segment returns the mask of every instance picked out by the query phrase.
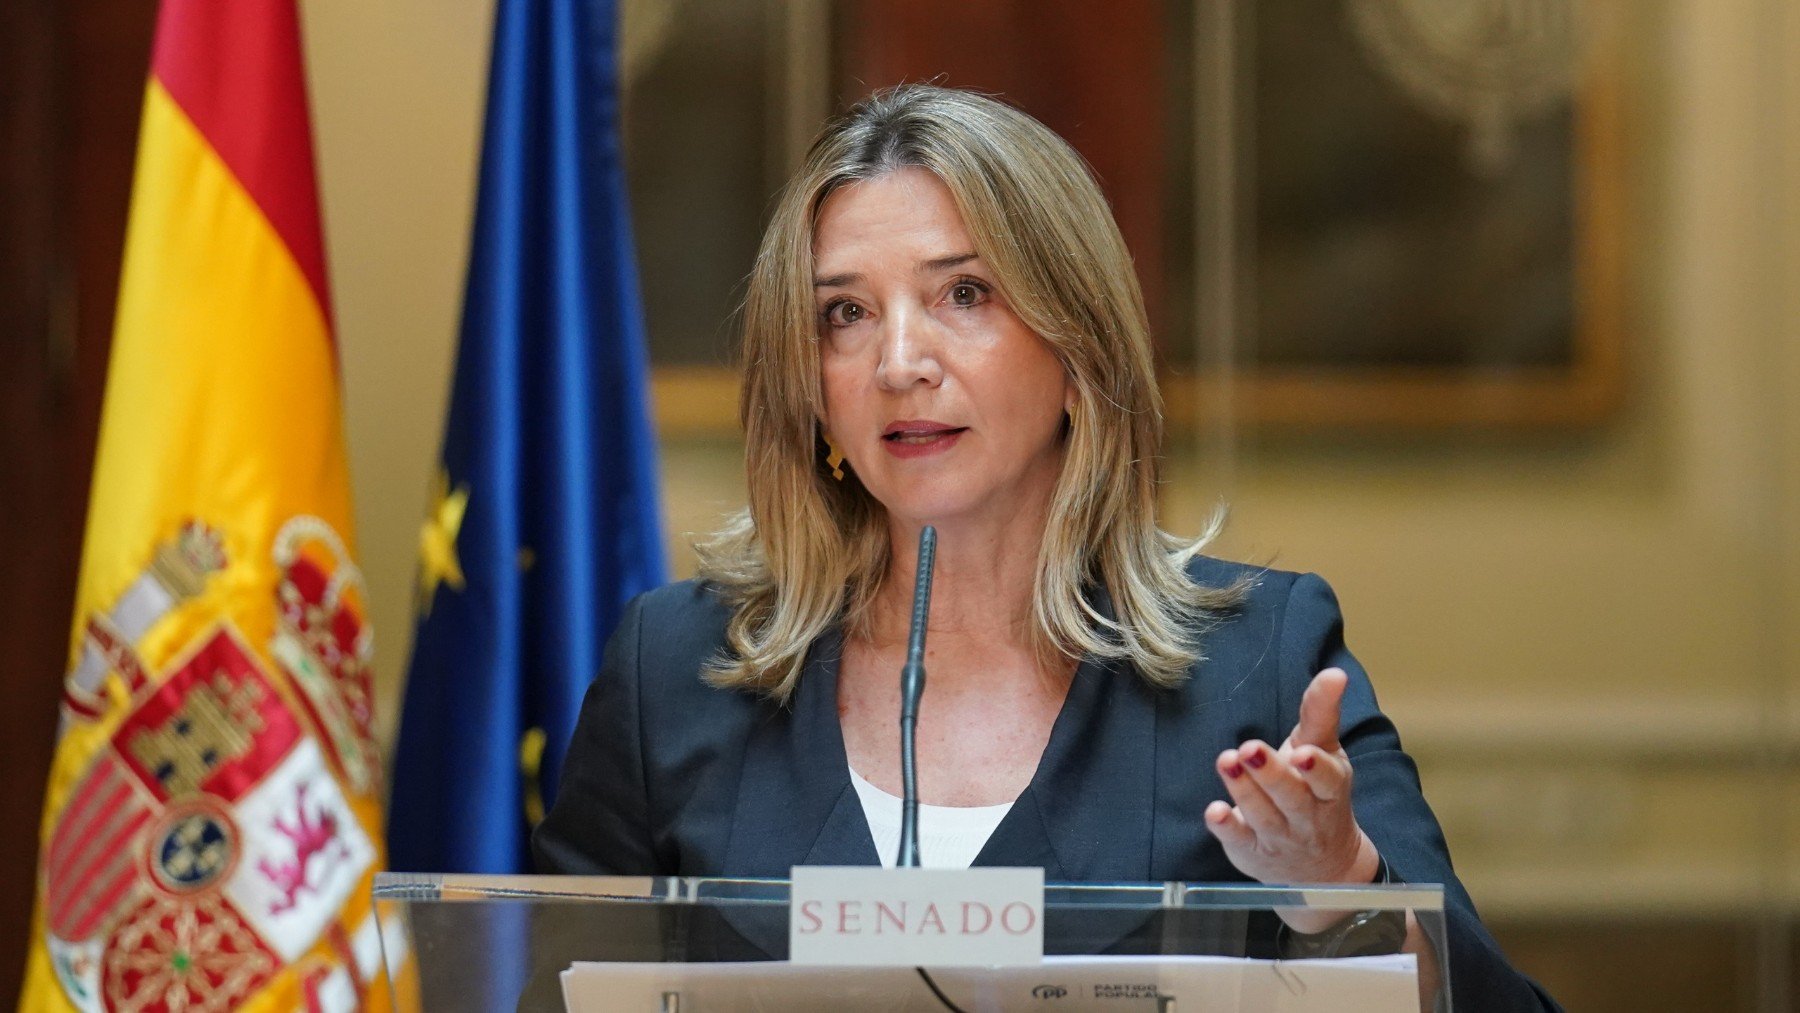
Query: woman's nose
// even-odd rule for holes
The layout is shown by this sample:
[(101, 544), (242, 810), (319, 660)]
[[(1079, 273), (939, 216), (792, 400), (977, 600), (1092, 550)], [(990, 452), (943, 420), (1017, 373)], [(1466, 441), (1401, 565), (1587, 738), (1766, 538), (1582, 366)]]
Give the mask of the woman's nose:
[(897, 391), (920, 385), (935, 386), (942, 380), (942, 371), (937, 354), (937, 328), (927, 312), (914, 308), (891, 313), (883, 325), (881, 337), (881, 353), (877, 379), (882, 386)]

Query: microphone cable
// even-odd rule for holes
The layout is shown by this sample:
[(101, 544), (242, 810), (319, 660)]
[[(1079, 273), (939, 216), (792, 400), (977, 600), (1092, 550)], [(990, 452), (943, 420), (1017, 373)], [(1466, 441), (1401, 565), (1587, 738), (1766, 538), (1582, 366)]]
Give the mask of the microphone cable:
[(946, 1010), (952, 1011), (952, 1013), (967, 1013), (947, 996), (923, 967), (914, 968), (932, 993)]

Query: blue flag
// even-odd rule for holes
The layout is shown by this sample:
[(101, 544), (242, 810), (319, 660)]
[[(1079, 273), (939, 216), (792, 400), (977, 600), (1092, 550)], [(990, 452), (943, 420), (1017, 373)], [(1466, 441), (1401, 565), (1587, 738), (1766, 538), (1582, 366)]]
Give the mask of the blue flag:
[(627, 600), (665, 580), (652, 425), (648, 419), (644, 335), (621, 159), (615, 9), (611, 0), (500, 0), (497, 9), (478, 191), (459, 348), (438, 480), (421, 538), (419, 620), (406, 686), (389, 814), (390, 863), (396, 871), (530, 872), (529, 823), (551, 799), (586, 687), (599, 670), (604, 644)]

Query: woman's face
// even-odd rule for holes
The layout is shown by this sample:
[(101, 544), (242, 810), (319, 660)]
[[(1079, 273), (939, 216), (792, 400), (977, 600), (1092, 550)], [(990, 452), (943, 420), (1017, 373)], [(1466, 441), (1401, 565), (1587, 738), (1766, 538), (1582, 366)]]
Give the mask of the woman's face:
[(927, 169), (905, 168), (835, 190), (820, 210), (814, 236), (814, 295), (821, 359), (825, 428), (865, 487), (896, 519), (935, 524), (984, 516), (1003, 519), (1047, 500), (1061, 468), (1060, 433), (1063, 413), (1074, 401), (1073, 388), (1053, 350), (1018, 318), (999, 291), (993, 272), (978, 256), (948, 188)]

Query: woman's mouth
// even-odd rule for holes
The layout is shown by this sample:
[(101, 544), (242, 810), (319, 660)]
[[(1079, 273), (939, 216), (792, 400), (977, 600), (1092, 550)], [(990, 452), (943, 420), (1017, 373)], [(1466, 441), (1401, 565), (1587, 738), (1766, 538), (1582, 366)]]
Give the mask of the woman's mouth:
[(966, 431), (963, 427), (925, 432), (904, 431), (885, 435), (884, 439), (894, 442), (907, 444), (922, 445), (943, 437), (960, 433)]
[(967, 429), (924, 420), (891, 423), (884, 431), (882, 437), (885, 448), (898, 457), (908, 458), (948, 450)]

